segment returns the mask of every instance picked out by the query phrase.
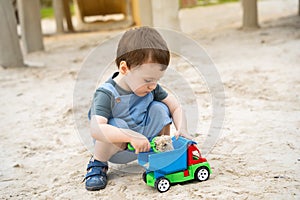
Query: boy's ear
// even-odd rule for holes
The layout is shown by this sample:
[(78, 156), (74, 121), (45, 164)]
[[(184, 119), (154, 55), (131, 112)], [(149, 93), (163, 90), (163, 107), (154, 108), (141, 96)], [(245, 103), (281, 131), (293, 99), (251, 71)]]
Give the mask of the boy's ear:
[(126, 61), (121, 61), (120, 64), (119, 68), (119, 72), (124, 75), (128, 73), (129, 69), (127, 65)]

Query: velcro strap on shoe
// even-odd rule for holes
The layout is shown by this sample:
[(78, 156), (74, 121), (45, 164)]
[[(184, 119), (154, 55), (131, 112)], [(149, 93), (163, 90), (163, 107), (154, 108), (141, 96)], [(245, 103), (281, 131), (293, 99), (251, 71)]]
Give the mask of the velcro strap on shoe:
[(85, 179), (86, 179), (93, 176), (100, 176), (98, 175), (106, 177), (107, 176), (105, 172), (102, 171), (102, 168), (98, 167), (100, 168), (94, 168), (89, 172), (86, 174)]
[(97, 167), (98, 169), (98, 167), (102, 169), (103, 168), (107, 170), (108, 169), (108, 165), (105, 163), (95, 160), (94, 161), (89, 163), (87, 167), (87, 171), (88, 170), (91, 168)]

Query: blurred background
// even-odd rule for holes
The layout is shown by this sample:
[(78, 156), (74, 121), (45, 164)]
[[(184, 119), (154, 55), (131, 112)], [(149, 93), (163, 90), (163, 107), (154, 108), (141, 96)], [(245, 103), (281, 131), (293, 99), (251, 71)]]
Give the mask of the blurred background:
[[(8, 0), (1, 2), (1, 10), (0, 14), (4, 16), (0, 22), (1, 29), (5, 30), (1, 35), (0, 45), (7, 46), (5, 43), (11, 40), (16, 41), (16, 26), (17, 28), (17, 34), (21, 36), (23, 49), (23, 52), (27, 53), (44, 50), (43, 35), (83, 31), (107, 31), (128, 28), (132, 26), (150, 26), (173, 29), (189, 33), (201, 30), (205, 26), (210, 25), (212, 29), (221, 25), (236, 23), (245, 30), (259, 28), (259, 15), (267, 16), (272, 15), (269, 11), (283, 13), (291, 9), (291, 5), (282, 1), (271, 9), (266, 6), (267, 10), (262, 9), (258, 11), (259, 4), (273, 4), (267, 1), (247, 0), (237, 1), (239, 0), (127, 0), (23, 0)], [(22, 54), (17, 43), (15, 41), (13, 45), (8, 45), (5, 51), (0, 58), (0, 64), (6, 66), (11, 65), (22, 66)], [(227, 13), (220, 13), (218, 5), (229, 4)], [(200, 15), (206, 15), (205, 12), (210, 12), (209, 18), (204, 18)], [(14, 54), (19, 58), (16, 60), (12, 58)], [(299, 2), (298, 4), (298, 16), (299, 14)], [(207, 9), (203, 9), (203, 7), (211, 7)], [(240, 2), (237, 4), (232, 4), (235, 2)], [(238, 15), (239, 21), (236, 20)]]
[[(300, 79), (300, 29), (299, 0), (243, 0), (237, 1), (211, 0), (0, 0), (0, 151), (0, 199), (11, 199), (151, 199), (300, 199), (300, 175), (299, 170), (300, 156)], [(213, 171), (210, 180), (204, 183), (194, 182), (182, 185), (174, 185), (165, 196), (154, 192), (141, 179), (141, 168), (135, 163), (119, 166), (110, 165), (108, 186), (104, 191), (87, 193), (82, 182), (91, 153), (86, 147), (84, 139), (78, 131), (78, 127), (85, 128), (81, 133), (90, 138), (87, 114), (92, 96), (98, 82), (92, 80), (91, 76), (106, 79), (100, 71), (109, 67), (98, 64), (107, 59), (98, 54), (91, 58), (91, 52), (105, 42), (114, 40), (128, 28), (144, 25), (158, 27), (175, 31), (198, 44), (203, 50), (192, 54), (210, 58), (221, 79), (225, 94), (225, 102), (217, 91), (213, 98), (203, 75), (197, 73), (186, 58), (176, 55), (172, 55), (170, 68), (182, 75), (192, 90), (192, 96), (175, 76), (166, 76), (165, 82), (175, 94), (181, 92), (184, 106), (197, 106), (200, 115), (194, 119), (200, 127), (192, 127), (197, 130), (192, 133), (201, 150), (210, 129), (218, 130), (222, 133), (207, 156)], [(211, 122), (214, 117), (212, 100), (225, 106), (225, 118), (222, 126), (212, 127)], [(78, 100), (73, 100), (77, 82), (84, 83), (77, 90), (80, 94)], [(116, 68), (112, 58), (110, 69), (115, 72)], [(78, 114), (80, 120), (75, 122), (74, 113)], [(82, 69), (91, 69), (85, 75)], [(184, 44), (174, 41), (179, 46)]]

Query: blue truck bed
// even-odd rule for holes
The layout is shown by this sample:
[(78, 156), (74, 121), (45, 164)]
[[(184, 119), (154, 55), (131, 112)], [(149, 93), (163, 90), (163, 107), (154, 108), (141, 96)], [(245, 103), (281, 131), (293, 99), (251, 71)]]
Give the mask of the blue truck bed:
[(184, 138), (183, 137), (179, 137), (177, 141), (175, 137), (173, 137), (172, 140), (174, 150), (166, 152), (157, 153), (153, 152), (149, 152), (141, 153), (138, 156), (138, 163), (142, 166), (148, 171), (154, 171), (156, 175), (157, 176), (164, 175), (183, 170), (187, 169), (187, 150), (188, 144), (194, 144), (196, 143), (192, 141)]

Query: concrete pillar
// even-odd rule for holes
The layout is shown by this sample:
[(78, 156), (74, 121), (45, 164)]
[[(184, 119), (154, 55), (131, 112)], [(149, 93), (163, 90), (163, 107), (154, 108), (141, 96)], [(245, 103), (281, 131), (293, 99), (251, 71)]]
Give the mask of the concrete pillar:
[(135, 22), (137, 26), (153, 26), (152, 8), (152, 4), (151, 0), (134, 0), (132, 1), (133, 7), (133, 17)]
[(63, 33), (64, 31), (64, 26), (63, 22), (64, 14), (64, 5), (63, 0), (54, 0), (52, 1), (53, 5), (54, 12), (56, 24), (56, 32), (59, 33)]
[(156, 27), (166, 28), (169, 29), (180, 30), (180, 26), (178, 17), (179, 7), (179, 1), (177, 0), (152, 0), (152, 10), (153, 26)]
[(40, 5), (40, 1), (38, 0), (17, 0), (20, 23), (21, 27), (21, 34), (22, 42), (24, 46), (24, 51), (27, 53), (44, 50), (43, 39), (42, 31), (41, 26)]
[(257, 4), (257, 0), (242, 0), (243, 14), (243, 29), (254, 29), (259, 28), (258, 21), (258, 13)]
[(0, 34), (0, 65), (4, 67), (20, 67), (24, 66), (19, 40), (17, 32), (17, 26), (15, 14), (11, 1), (6, 1), (0, 0)]
[(133, 15), (136, 25), (141, 26), (149, 26), (165, 28), (170, 29), (180, 30), (180, 26), (178, 17), (179, 9), (179, 1), (175, 0), (134, 0), (132, 1), (133, 5)]
[(69, 6), (70, 1), (68, 0), (52, 0), (52, 4), (54, 11), (56, 26), (56, 32), (59, 33), (63, 33), (65, 29), (64, 26), (64, 19), (65, 21), (67, 26), (67, 30), (70, 31), (74, 31), (70, 9), (70, 4)]

